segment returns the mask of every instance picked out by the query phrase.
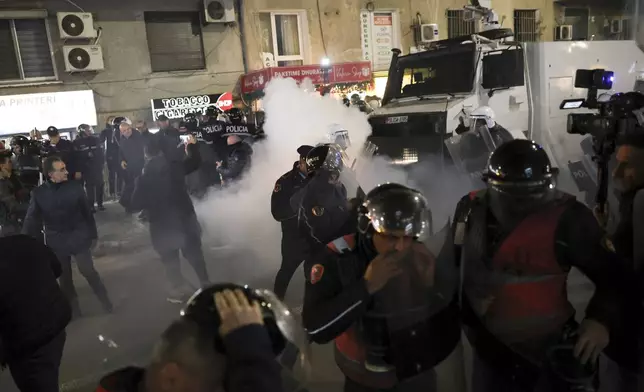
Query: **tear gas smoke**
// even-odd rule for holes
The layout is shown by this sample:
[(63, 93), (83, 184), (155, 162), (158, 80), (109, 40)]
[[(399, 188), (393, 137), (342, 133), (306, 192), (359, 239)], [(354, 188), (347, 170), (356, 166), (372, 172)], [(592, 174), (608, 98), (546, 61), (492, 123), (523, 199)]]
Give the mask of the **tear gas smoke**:
[[(348, 152), (350, 157), (357, 157), (371, 130), (366, 115), (355, 108), (348, 108), (340, 101), (328, 96), (322, 97), (315, 90), (310, 82), (299, 85), (291, 78), (273, 80), (266, 86), (263, 101), (266, 118), (264, 128), (267, 138), (253, 146), (252, 164), (250, 170), (240, 182), (224, 190), (212, 190), (204, 201), (196, 205), (197, 213), (205, 231), (204, 245), (207, 249), (209, 242), (224, 243), (238, 249), (244, 249), (253, 260), (245, 261), (241, 264), (232, 261), (221, 269), (227, 279), (249, 280), (273, 277), (278, 270), (281, 258), (280, 242), (281, 238), (280, 224), (272, 218), (270, 201), (277, 179), (293, 168), (294, 162), (298, 160), (297, 148), (301, 145), (313, 145), (330, 141), (327, 136), (336, 123), (349, 131), (351, 146)], [(407, 172), (388, 163), (381, 157), (362, 163), (359, 157), (356, 169), (358, 180), (366, 193), (379, 183), (394, 182), (409, 184)], [(412, 172), (414, 176), (427, 177), (440, 184), (441, 196), (449, 188), (445, 184), (450, 181), (445, 176), (442, 182), (438, 173), (432, 167), (427, 170), (418, 168)], [(452, 198), (449, 203), (452, 210), (458, 199), (464, 193), (457, 194), (452, 192)]]

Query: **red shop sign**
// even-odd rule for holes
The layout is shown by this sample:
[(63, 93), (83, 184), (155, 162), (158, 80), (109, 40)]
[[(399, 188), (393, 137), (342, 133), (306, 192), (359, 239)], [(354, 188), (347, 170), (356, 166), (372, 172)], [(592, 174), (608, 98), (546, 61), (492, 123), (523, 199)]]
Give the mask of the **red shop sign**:
[[(324, 69), (319, 65), (306, 65), (302, 66), (271, 67), (251, 72), (242, 76), (241, 87), (242, 93), (246, 94), (256, 91), (262, 90), (269, 81), (274, 78), (293, 78), (299, 83), (308, 78), (316, 85), (324, 84)], [(328, 84), (335, 84), (358, 83), (370, 81), (372, 77), (371, 61), (361, 61), (359, 62), (354, 62), (334, 64), (329, 67)]]

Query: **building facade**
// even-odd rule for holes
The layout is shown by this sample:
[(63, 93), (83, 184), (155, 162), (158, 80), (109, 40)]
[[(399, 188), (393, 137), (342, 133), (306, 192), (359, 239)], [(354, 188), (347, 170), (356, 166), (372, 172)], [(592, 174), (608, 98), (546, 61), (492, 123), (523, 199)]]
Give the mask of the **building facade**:
[[(201, 24), (201, 9), (196, 2), (177, 0), (156, 1), (152, 0), (133, 0), (112, 5), (102, 0), (50, 1), (19, 0), (2, 2), (0, 12), (0, 57), (7, 61), (0, 62), (0, 97), (25, 94), (85, 90), (93, 91), (98, 120), (96, 125), (102, 125), (106, 117), (113, 115), (123, 115), (133, 119), (152, 120), (151, 99), (216, 94), (232, 91), (244, 69), (239, 31), (236, 26), (221, 24)], [(57, 12), (87, 12), (92, 14), (97, 37), (88, 39), (62, 39), (57, 16)], [(67, 58), (76, 56), (65, 47), (96, 45), (102, 50), (103, 69), (90, 72), (66, 72)], [(27, 131), (42, 124), (31, 124), (28, 118), (23, 120)], [(33, 106), (33, 116), (37, 116), (38, 106)], [(83, 61), (82, 55), (73, 61)], [(20, 100), (15, 98), (11, 103), (17, 104)]]
[[(132, 0), (114, 5), (102, 0), (5, 0), (0, 3), (0, 73), (0, 96), (83, 90), (92, 91), (99, 124), (109, 115), (124, 115), (134, 119), (153, 120), (150, 100), (191, 96), (209, 96), (239, 89), (240, 76), (247, 72), (271, 66), (319, 64), (324, 57), (335, 63), (371, 60), (376, 82), (376, 93), (383, 89), (392, 48), (400, 48), (404, 55), (422, 47), (419, 25), (437, 24), (438, 40), (476, 32), (482, 27), (465, 8), (467, 0), (410, 0), (403, 2), (396, 0), (222, 0), (189, 1), (181, 0)], [(596, 0), (598, 5), (580, 6), (578, 0), (559, 2), (551, 0), (491, 0), (502, 27), (512, 28), (518, 41), (547, 41), (555, 39), (630, 39), (629, 7), (619, 0), (609, 7)], [(97, 37), (81, 40), (62, 37), (57, 16), (59, 12), (91, 12)], [(95, 72), (67, 72), (70, 62), (84, 61), (83, 56), (74, 56), (68, 48), (83, 45), (99, 46), (103, 65)], [(232, 8), (234, 23), (206, 23), (204, 9), (210, 2), (222, 2)], [(181, 101), (164, 101), (176, 106)], [(27, 128), (44, 124), (26, 124)]]

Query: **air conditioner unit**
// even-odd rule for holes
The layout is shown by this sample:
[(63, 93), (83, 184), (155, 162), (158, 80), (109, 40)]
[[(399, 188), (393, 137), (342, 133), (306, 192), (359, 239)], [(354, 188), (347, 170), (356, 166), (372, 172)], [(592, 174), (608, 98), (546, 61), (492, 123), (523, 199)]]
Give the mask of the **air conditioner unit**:
[(61, 12), (57, 14), (58, 26), (61, 39), (82, 39), (97, 38), (97, 30), (94, 28), (93, 17), (91, 13), (67, 13)]
[(617, 34), (622, 32), (623, 30), (623, 20), (619, 19), (613, 19), (615, 20), (610, 20), (610, 33), (613, 34)]
[(234, 0), (203, 0), (204, 8), (204, 19), (206, 23), (234, 23), (236, 20), (234, 5)]
[(63, 50), (65, 65), (65, 70), (68, 72), (79, 72), (98, 71), (104, 69), (104, 63), (102, 50), (101, 46), (95, 45), (74, 45), (72, 46), (63, 46)]
[(437, 24), (421, 24), (420, 29), (421, 36), (420, 38), (421, 42), (426, 43), (433, 42), (439, 39), (439, 32)]
[(560, 25), (555, 28), (555, 41), (568, 41), (572, 40), (573, 34), (573, 26), (571, 25)]

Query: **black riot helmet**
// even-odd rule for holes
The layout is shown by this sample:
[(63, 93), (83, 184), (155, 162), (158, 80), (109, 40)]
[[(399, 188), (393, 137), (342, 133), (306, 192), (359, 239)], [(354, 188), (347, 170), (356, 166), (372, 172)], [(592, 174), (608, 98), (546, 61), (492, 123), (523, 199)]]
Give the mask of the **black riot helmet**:
[(126, 118), (121, 116), (117, 117), (115, 117), (112, 122), (112, 124), (114, 127), (118, 127), (122, 122), (126, 121)]
[(30, 142), (28, 138), (22, 135), (15, 135), (17, 136), (12, 137), (10, 141), (10, 145), (12, 148), (19, 147), (24, 151), (24, 149), (28, 146), (29, 142)]
[(500, 145), (491, 155), (488, 161), (487, 168), (484, 178), (490, 188), (500, 192), (518, 196), (543, 193), (549, 189), (554, 189), (558, 169), (552, 167), (549, 157), (543, 148), (532, 140), (516, 139)]
[(342, 152), (335, 144), (320, 144), (309, 151), (306, 157), (306, 162), (308, 173), (311, 174), (321, 170), (338, 174), (343, 170), (344, 166)]
[(50, 126), (45, 130), (49, 138), (54, 137), (58, 135), (59, 135), (59, 131), (56, 127), (52, 126)]
[(200, 124), (199, 119), (196, 113), (188, 113), (183, 117), (183, 122), (186, 128), (189, 132), (196, 132)]
[(493, 152), (488, 161), (487, 171), (482, 178), (487, 182), (490, 201), (490, 207), (495, 216), (503, 224), (511, 224), (531, 213), (554, 199), (556, 192), (556, 177), (559, 169), (552, 167), (549, 157), (542, 147), (533, 141), (522, 139), (515, 139), (501, 145)]
[[(211, 331), (218, 331), (221, 323), (214, 299), (214, 295), (225, 290), (240, 290), (244, 293), (251, 304), (255, 301), (259, 303), (264, 322), (264, 326), (270, 338), (274, 354), (278, 356), (283, 352), (288, 341), (302, 349), (306, 347), (308, 342), (306, 334), (285, 305), (271, 292), (267, 290), (256, 290), (251, 288), (230, 283), (216, 284), (198, 291), (189, 299), (185, 308), (181, 311), (182, 316)], [(216, 350), (222, 353), (225, 351), (220, 337), (216, 336), (215, 341)]]
[(243, 120), (243, 113), (241, 109), (233, 107), (229, 110), (226, 113), (231, 123), (237, 125), (242, 124)]
[(358, 229), (362, 234), (373, 233), (404, 235), (417, 238), (424, 234), (432, 232), (431, 213), (426, 199), (419, 191), (396, 183), (386, 183), (375, 188), (367, 194), (363, 203), (359, 208), (358, 221)]
[(204, 116), (211, 117), (217, 117), (218, 111), (218, 109), (214, 106), (208, 106), (204, 113)]

